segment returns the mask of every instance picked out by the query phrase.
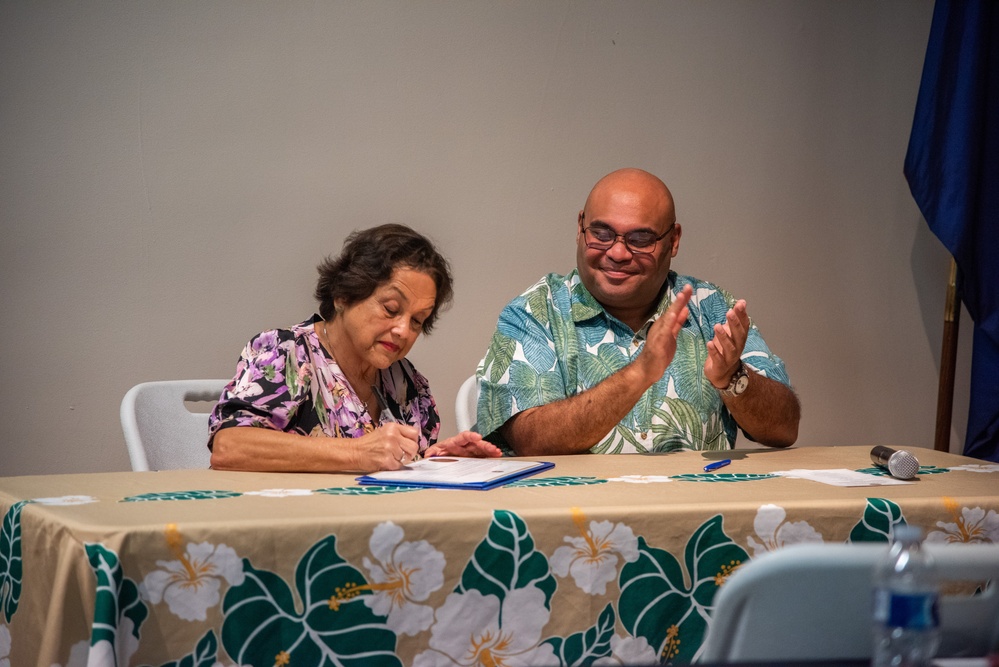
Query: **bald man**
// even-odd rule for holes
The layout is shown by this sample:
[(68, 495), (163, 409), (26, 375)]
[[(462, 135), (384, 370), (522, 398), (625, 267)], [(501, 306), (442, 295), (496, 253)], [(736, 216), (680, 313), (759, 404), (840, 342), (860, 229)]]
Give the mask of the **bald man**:
[(788, 447), (796, 441), (801, 409), (781, 359), (771, 352), (748, 315), (745, 302), (710, 283), (671, 271), (671, 260), (677, 254), (682, 233), (670, 191), (658, 177), (638, 169), (621, 169), (605, 176), (593, 187), (576, 222), (577, 268), (567, 275), (549, 274), (503, 308), (491, 344), (477, 370), (480, 390), (476, 429), (509, 453), (524, 456), (592, 453), (626, 453), (683, 449), (716, 450), (733, 448), (738, 428), (752, 441), (775, 447)]

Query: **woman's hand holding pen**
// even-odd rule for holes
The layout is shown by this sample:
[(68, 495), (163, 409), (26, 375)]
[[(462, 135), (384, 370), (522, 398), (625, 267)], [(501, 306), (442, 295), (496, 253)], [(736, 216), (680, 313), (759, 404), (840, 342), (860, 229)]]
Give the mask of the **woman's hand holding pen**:
[(419, 446), (418, 442), (419, 432), (416, 427), (391, 421), (358, 438), (344, 442), (339, 446), (353, 446), (357, 462), (357, 469), (366, 472), (380, 470), (397, 470), (418, 457)]
[[(494, 445), (482, 439), (481, 434), (469, 431), (465, 431), (457, 435), (430, 446), (424, 453), (425, 457), (446, 455), (464, 457), (474, 457), (481, 458), (502, 456), (502, 452)], [(392, 411), (384, 395), (379, 387), (372, 385), (372, 391), (379, 404), (383, 417), (394, 423), (386, 425), (385, 429), (394, 426), (411, 429), (414, 435), (414, 444), (418, 446), (418, 433), (414, 427), (404, 426)], [(415, 459), (417, 452), (407, 449), (407, 453), (399, 461), (399, 467)], [(381, 469), (398, 469), (396, 467)]]
[(381, 431), (388, 434), (398, 429), (402, 431), (402, 435), (411, 439), (411, 444), (405, 441), (397, 442), (401, 451), (395, 457), (395, 447), (388, 445), (387, 451), (391, 452), (397, 465), (392, 464), (388, 467), (378, 468), (384, 470), (395, 470), (416, 459), (419, 452), (419, 432), (415, 427), (404, 424), (394, 413), (388, 403), (381, 389), (376, 385), (371, 385), (372, 392), (378, 403), (382, 418), (390, 423), (376, 429), (374, 433)]
[(491, 443), (482, 439), (482, 435), (471, 431), (464, 431), (455, 436), (438, 442), (427, 449), (424, 456), (429, 457), (446, 455), (450, 456), (484, 458), (499, 457), (503, 454), (501, 450)]

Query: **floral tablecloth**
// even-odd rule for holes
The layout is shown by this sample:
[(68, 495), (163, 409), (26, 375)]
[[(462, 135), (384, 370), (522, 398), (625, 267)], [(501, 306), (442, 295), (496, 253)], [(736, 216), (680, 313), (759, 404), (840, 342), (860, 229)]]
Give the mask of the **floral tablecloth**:
[[(920, 525), (933, 542), (999, 542), (999, 465), (929, 450), (915, 450), (922, 465), (916, 483), (900, 486), (836, 487), (790, 476), (791, 470), (842, 468), (881, 473), (870, 465), (869, 448), (850, 446), (655, 455), (556, 456), (553, 470), (489, 491), (361, 487), (348, 475), (234, 473), (208, 470), (9, 477), (0, 480), (0, 665), (258, 665), (541, 665), (685, 663), (697, 658), (718, 589), (738, 566), (765, 552), (800, 541), (887, 541), (896, 524)], [(725, 455), (733, 464), (709, 474), (702, 467)]]

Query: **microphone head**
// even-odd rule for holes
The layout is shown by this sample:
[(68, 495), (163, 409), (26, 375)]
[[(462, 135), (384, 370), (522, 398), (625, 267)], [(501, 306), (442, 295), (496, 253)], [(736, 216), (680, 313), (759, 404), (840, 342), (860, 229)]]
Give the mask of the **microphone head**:
[(915, 477), (919, 470), (919, 463), (914, 455), (906, 451), (899, 450), (894, 452), (889, 458), (886, 466), (890, 474), (895, 477), (901, 479), (910, 479)]

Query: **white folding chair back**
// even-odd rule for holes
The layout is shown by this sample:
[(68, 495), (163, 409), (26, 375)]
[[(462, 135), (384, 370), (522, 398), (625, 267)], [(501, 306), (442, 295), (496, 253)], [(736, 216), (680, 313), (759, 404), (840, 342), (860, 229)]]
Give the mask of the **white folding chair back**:
[(209, 411), (193, 412), (184, 404), (189, 401), (217, 402), (228, 380), (214, 379), (197, 379), (150, 382), (138, 384), (130, 389), (123, 398), (120, 409), (121, 422), (133, 470), (138, 471), (170, 469), (209, 468), (210, 453), (207, 448)]
[(476, 422), (478, 394), (478, 383), (476, 375), (472, 375), (463, 382), (457, 393), (455, 409), (457, 427), (459, 431), (463, 431), (470, 430)]
[[(738, 568), (722, 586), (715, 599), (712, 620), (698, 660), (711, 663), (796, 660), (867, 660), (872, 653), (872, 578), (875, 564), (887, 556), (887, 544), (809, 544), (789, 546), (752, 560)], [(991, 579), (991, 584), (982, 595), (942, 596), (940, 605), (942, 638), (938, 656), (945, 657), (984, 655), (999, 644), (999, 545), (928, 545), (923, 547), (933, 556), (939, 576), (945, 581), (982, 582)]]

